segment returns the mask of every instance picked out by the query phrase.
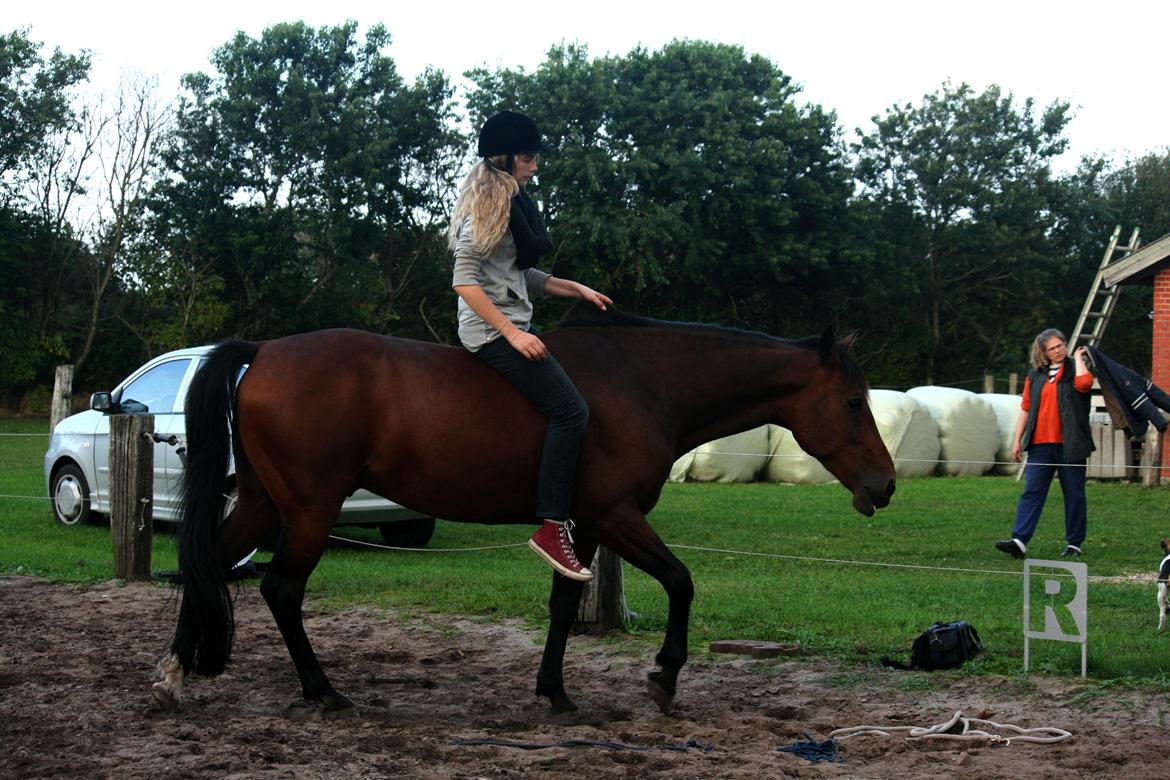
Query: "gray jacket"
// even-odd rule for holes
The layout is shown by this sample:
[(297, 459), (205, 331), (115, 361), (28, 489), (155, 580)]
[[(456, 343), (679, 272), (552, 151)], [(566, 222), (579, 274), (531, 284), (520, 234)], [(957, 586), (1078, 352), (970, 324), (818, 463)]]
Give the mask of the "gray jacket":
[[(533, 310), (530, 298), (543, 296), (545, 284), (550, 275), (535, 268), (522, 270), (518, 267), (516, 247), (510, 231), (506, 232), (503, 238), (490, 253), (483, 253), (471, 242), (471, 218), (469, 214), (461, 225), (454, 253), (453, 286), (476, 284), (508, 319), (520, 329), (528, 330), (531, 325)], [(461, 297), (458, 302), (458, 330), (460, 341), (468, 350), (475, 352), (502, 334), (480, 318)]]

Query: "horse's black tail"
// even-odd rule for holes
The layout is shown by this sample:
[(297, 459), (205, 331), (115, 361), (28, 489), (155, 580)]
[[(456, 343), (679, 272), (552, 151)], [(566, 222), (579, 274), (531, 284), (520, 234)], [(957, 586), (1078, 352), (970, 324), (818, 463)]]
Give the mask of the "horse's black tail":
[(171, 648), (185, 671), (206, 675), (222, 674), (230, 654), (234, 636), (233, 602), (226, 583), (229, 564), (222, 561), (217, 545), (224, 500), (224, 492), (232, 450), (232, 437), (236, 431), (236, 386), (240, 370), (255, 357), (259, 345), (241, 341), (224, 341), (215, 348), (193, 379), (187, 395), (185, 410), (188, 457), (181, 485), (179, 559), (183, 588), (179, 619)]

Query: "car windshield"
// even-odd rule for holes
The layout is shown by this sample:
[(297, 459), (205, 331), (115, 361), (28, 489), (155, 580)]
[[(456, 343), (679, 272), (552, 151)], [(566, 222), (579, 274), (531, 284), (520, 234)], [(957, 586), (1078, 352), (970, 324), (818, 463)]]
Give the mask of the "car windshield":
[(180, 385), (190, 363), (189, 357), (166, 362), (155, 366), (123, 388), (119, 402), (123, 412), (163, 414), (173, 412)]

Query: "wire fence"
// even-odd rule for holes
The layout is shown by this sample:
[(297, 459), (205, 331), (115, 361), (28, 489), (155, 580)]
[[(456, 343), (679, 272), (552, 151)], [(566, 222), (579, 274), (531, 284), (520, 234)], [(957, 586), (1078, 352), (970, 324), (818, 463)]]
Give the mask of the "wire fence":
[[(716, 548), (678, 543), (667, 543), (668, 548), (717, 554), (844, 566), (910, 570), (979, 575), (1023, 576), (1023, 571), (980, 568), (935, 566), (923, 564), (899, 563), (853, 559), (830, 558), (723, 548)], [(450, 548), (426, 547), (403, 547), (377, 543), (336, 534), (329, 534), (331, 540), (359, 547), (413, 553), (455, 553), (492, 551), (527, 548), (527, 542)], [(1135, 582), (1145, 582), (1153, 577), (1134, 578), (1112, 575), (1089, 576), (1090, 581), (1120, 583)], [(18, 499), (38, 501), (49, 501), (47, 497), (0, 495), (0, 499)], [(1054, 573), (1050, 576), (1073, 576), (1070, 574)]]
[[(1021, 571), (974, 568), (949, 567), (816, 557), (705, 547), (681, 544), (667, 544), (670, 548), (752, 557), (820, 563), (855, 567), (859, 566), (987, 575), (1023, 576)], [(336, 535), (329, 535), (333, 540), (357, 546), (407, 552), (429, 552), (440, 553), (489, 551), (527, 547), (527, 543), (451, 548), (417, 548), (399, 547)], [(1016, 461), (911, 458), (893, 458), (894, 463), (942, 463), (993, 467), (998, 466), (1020, 467)], [(725, 451), (708, 451), (700, 454), (721, 457), (779, 458), (794, 460), (816, 460), (807, 454), (762, 453)], [(51, 497), (0, 494), (0, 499), (45, 502), (51, 501)], [(0, 437), (49, 437), (49, 433), (0, 433)], [(1136, 464), (1129, 466), (1115, 466), (1111, 468), (1126, 470), (1162, 469), (1158, 464), (1145, 466)], [(1101, 576), (1089, 580), (1116, 581), (1117, 577)], [(1054, 463), (1033, 463), (1033, 465), (1052, 466), (1065, 465)]]

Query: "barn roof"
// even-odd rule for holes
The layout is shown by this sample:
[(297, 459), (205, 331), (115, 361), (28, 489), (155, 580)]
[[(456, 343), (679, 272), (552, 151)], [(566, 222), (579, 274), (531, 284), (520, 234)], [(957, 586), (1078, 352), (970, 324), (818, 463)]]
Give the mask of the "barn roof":
[(1102, 282), (1107, 287), (1116, 284), (1130, 284), (1146, 281), (1167, 264), (1170, 254), (1170, 233), (1142, 247), (1127, 257), (1103, 268)]

